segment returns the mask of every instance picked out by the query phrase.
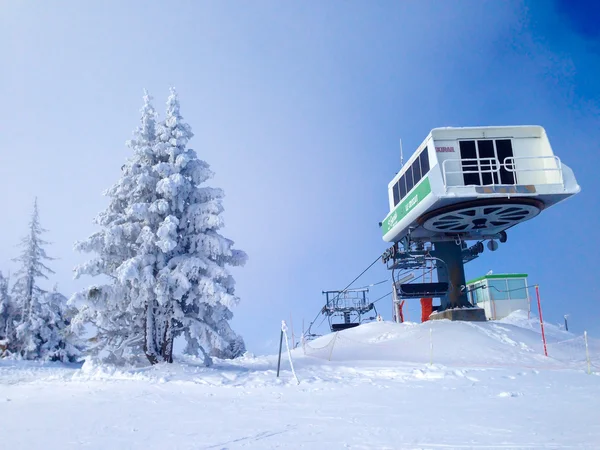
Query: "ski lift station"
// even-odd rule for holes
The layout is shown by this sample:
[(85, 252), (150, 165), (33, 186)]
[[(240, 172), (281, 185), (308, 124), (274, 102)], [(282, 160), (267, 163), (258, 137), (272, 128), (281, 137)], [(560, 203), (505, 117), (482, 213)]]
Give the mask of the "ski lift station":
[(494, 320), (501, 319), (518, 310), (530, 311), (530, 300), (527, 279), (527, 274), (489, 274), (472, 280), (467, 282), (467, 289), (472, 304), (483, 309), (488, 320)]
[[(444, 128), (433, 129), (388, 185), (389, 213), (380, 224), (384, 241), (394, 244), (382, 254), (382, 260), (392, 272), (395, 303), (407, 298), (440, 298), (440, 305), (430, 318), (447, 318), (453, 320), (486, 320), (486, 316), (496, 318), (505, 313), (498, 310), (490, 314), (472, 303), (465, 278), (464, 264), (474, 259), (487, 248), (493, 252), (508, 239), (507, 230), (521, 223), (534, 218), (548, 208), (578, 193), (580, 188), (571, 169), (554, 153), (544, 129), (540, 126), (499, 126), (494, 127)], [(493, 288), (496, 278), (484, 279)], [(493, 306), (496, 297), (490, 297)], [(476, 241), (470, 247), (468, 241)]]
[(520, 126), (516, 127), (441, 128), (433, 129), (417, 150), (388, 185), (390, 212), (382, 223), (383, 239), (388, 242), (397, 242), (409, 234), (412, 241), (425, 241), (456, 240), (459, 236), (464, 240), (499, 238), (502, 232), (519, 223), (537, 216), (541, 211), (579, 192), (580, 188), (572, 172), (553, 152), (544, 129), (538, 126)]

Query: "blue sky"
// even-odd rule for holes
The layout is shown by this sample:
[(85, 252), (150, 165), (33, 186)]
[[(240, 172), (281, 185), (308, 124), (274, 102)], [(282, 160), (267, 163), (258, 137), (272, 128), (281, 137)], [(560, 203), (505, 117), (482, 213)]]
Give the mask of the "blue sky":
[[(592, 2), (450, 0), (409, 2), (178, 2), (174, 3), (61, 1), (52, 3), (0, 2), (0, 99), (0, 181), (5, 219), (0, 237), (0, 271), (14, 270), (15, 245), (24, 233), (34, 196), (38, 195), (42, 222), (48, 230), (49, 253), (59, 259), (52, 263), (58, 284), (67, 295), (93, 280), (72, 280), (72, 268), (86, 257), (72, 251), (73, 242), (94, 232), (92, 218), (108, 204), (100, 193), (115, 182), (129, 150), (123, 144), (137, 125), (143, 87), (153, 93), (157, 110), (162, 111), (171, 84), (179, 90), (183, 114), (196, 135), (190, 144), (217, 174), (211, 184), (225, 189), (225, 234), (250, 254), (248, 266), (235, 272), (242, 303), (235, 312), (234, 327), (245, 336), (251, 352), (271, 351), (278, 336), (279, 320), (293, 316), (296, 329), (313, 318), (323, 303), (321, 289), (341, 289), (385, 249), (377, 223), (387, 215), (387, 183), (399, 169), (398, 138), (402, 138), (406, 155), (411, 153), (434, 126), (539, 124), (545, 127), (557, 155), (574, 170), (583, 192), (510, 231), (509, 241), (493, 254), (488, 252), (467, 266), (467, 278), (490, 271), (529, 272), (531, 282), (540, 284), (546, 321), (559, 322), (569, 312), (571, 329), (599, 335), (596, 238), (599, 221), (598, 179), (600, 128), (600, 36), (593, 18), (600, 15)], [(356, 284), (376, 283), (390, 276), (379, 263)], [(386, 283), (373, 289), (372, 300), (390, 291)], [(377, 303), (381, 312), (389, 319), (391, 306), (388, 300)], [(408, 307), (409, 320), (420, 316), (416, 301)]]

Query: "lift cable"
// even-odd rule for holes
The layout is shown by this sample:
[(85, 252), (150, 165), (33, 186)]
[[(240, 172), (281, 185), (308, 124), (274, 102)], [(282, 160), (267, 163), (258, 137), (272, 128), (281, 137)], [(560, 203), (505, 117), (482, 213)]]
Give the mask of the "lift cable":
[(523, 287), (505, 290), (501, 290), (497, 288), (494, 286), (489, 286), (487, 287), (495, 290), (501, 293), (509, 293), (515, 291), (524, 290), (528, 290), (536, 287), (537, 286), (539, 285), (535, 284), (533, 285), (531, 285)]
[(386, 282), (389, 282), (389, 277), (388, 279), (380, 281), (380, 282), (375, 283), (363, 286), (354, 289), (364, 289), (370, 287), (376, 286), (382, 284)]
[(334, 301), (344, 292), (349, 288), (376, 263), (381, 260), (381, 255), (380, 255), (365, 269), (344, 288), (338, 295), (338, 296)]
[(380, 297), (376, 300), (371, 303), (375, 303), (383, 299), (392, 294), (392, 291), (391, 291), (386, 294)]

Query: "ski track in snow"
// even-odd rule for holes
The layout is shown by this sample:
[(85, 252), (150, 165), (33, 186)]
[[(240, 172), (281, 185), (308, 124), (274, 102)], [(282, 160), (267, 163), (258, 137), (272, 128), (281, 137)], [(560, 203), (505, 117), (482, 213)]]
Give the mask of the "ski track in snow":
[[(301, 384), (297, 386), (284, 357), (280, 379), (276, 377), (277, 356), (248, 356), (232, 361), (217, 361), (215, 367), (206, 368), (190, 357), (171, 365), (126, 369), (88, 365), (39, 364), (34, 362), (0, 361), (0, 404), (3, 432), (0, 449), (235, 449), (239, 448), (370, 449), (527, 449), (600, 448), (600, 375), (587, 375), (585, 366), (571, 359), (566, 345), (549, 358), (540, 355), (539, 335), (531, 321), (518, 316), (505, 323), (453, 323), (445, 321), (422, 324), (373, 323), (339, 333), (337, 337), (327, 335), (291, 352)], [(549, 341), (561, 342), (574, 337), (548, 326)]]

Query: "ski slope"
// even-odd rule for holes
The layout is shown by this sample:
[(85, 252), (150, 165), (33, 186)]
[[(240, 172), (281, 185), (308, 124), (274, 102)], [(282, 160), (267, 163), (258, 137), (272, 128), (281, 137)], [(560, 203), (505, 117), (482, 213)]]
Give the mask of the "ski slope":
[(220, 361), (212, 368), (202, 367), (198, 361), (180, 358), (176, 364), (126, 370), (86, 364), (82, 367), (0, 360), (0, 407), (3, 433), (0, 442), (1, 449), (225, 449), (248, 448), (364, 449), (515, 448), (600, 448), (600, 342), (590, 339), (591, 372), (589, 376), (582, 339), (550, 325), (546, 327), (549, 357), (544, 356), (538, 324), (519, 312), (500, 322), (466, 323), (439, 321), (422, 324), (378, 322), (322, 337), (291, 351), (300, 385), (294, 380), (286, 354), (282, 357), (282, 376), (276, 377), (277, 356), (248, 356), (232, 361)]

